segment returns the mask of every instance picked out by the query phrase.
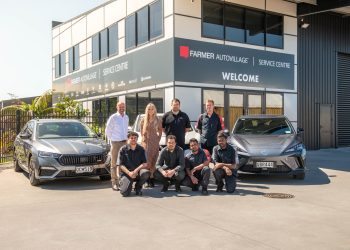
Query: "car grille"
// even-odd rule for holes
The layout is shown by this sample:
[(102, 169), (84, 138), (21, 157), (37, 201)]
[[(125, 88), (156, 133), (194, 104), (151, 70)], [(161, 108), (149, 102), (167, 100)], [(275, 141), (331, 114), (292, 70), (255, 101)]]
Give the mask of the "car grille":
[(263, 173), (267, 172), (272, 173), (288, 173), (292, 170), (290, 168), (284, 165), (278, 165), (274, 168), (269, 168), (266, 170), (264, 170), (260, 168), (256, 168), (252, 165), (243, 165), (239, 170), (244, 172), (259, 173)]
[(73, 166), (82, 165), (86, 165), (101, 164), (105, 162), (107, 155), (105, 154), (98, 154), (94, 155), (62, 155), (58, 160), (61, 165), (75, 165)]
[(94, 171), (90, 173), (78, 173), (78, 174), (73, 170), (67, 170), (59, 172), (56, 177), (74, 177), (91, 176), (108, 175), (110, 174), (107, 170), (103, 168), (98, 168), (100, 169), (94, 169)]

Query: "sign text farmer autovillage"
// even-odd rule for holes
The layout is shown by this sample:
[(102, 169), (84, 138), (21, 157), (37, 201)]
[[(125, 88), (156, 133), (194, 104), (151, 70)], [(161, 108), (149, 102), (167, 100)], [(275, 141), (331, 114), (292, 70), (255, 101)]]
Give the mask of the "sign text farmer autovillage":
[(175, 44), (175, 55), (177, 54), (175, 66), (177, 80), (207, 83), (217, 83), (230, 84), (244, 86), (249, 86), (294, 89), (294, 56), (286, 54), (231, 46), (181, 39), (177, 39)]

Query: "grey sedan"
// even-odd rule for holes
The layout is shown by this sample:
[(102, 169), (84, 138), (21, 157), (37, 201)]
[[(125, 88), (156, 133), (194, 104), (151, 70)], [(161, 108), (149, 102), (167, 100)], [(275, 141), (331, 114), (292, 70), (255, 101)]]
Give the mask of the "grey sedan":
[(101, 139), (86, 125), (78, 120), (54, 119), (33, 119), (28, 122), (16, 138), (14, 144), (14, 163), (15, 171), (19, 172), (23, 170), (29, 173), (29, 180), (32, 186), (39, 185), (41, 180), (55, 179), (57, 178), (87, 176), (99, 176), (101, 180), (106, 180), (110, 178), (110, 173), (107, 159), (109, 150), (109, 147), (105, 141)]
[(306, 150), (299, 133), (303, 130), (299, 128), (297, 133), (288, 119), (284, 116), (260, 115), (256, 116), (241, 116), (236, 122), (231, 135), (231, 144), (233, 144), (238, 154), (239, 162), (239, 171), (260, 174), (288, 174), (298, 179), (304, 179), (305, 175), (305, 164)]

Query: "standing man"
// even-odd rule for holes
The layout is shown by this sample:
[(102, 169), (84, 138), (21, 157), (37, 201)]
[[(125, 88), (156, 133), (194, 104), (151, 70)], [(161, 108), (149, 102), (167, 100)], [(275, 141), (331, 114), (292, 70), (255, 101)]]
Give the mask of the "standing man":
[(224, 184), (223, 180), (225, 180), (226, 190), (229, 193), (233, 193), (236, 188), (236, 176), (235, 151), (233, 147), (227, 143), (227, 135), (222, 131), (218, 133), (217, 138), (218, 145), (213, 148), (213, 153), (212, 158), (214, 162), (214, 166), (213, 171), (217, 186), (216, 192), (223, 192), (223, 188)]
[(192, 191), (198, 191), (201, 184), (202, 188), (202, 195), (208, 195), (207, 187), (209, 183), (210, 174), (209, 161), (206, 156), (205, 152), (200, 148), (197, 139), (193, 138), (190, 141), (190, 148), (192, 152), (187, 155), (185, 159), (186, 165), (186, 172), (187, 174), (183, 182), (183, 186), (188, 186), (192, 188)]
[(188, 115), (180, 110), (180, 103), (179, 99), (176, 98), (172, 100), (171, 105), (171, 111), (168, 112), (163, 115), (162, 119), (162, 123), (163, 131), (165, 132), (166, 136), (173, 135), (175, 136), (177, 141), (177, 145), (181, 147), (183, 149), (185, 145), (185, 134), (189, 131), (191, 127), (190, 122)]
[(118, 161), (118, 165), (121, 171), (120, 188), (120, 192), (125, 198), (131, 194), (133, 182), (137, 182), (135, 184), (136, 195), (142, 195), (142, 188), (143, 184), (147, 181), (150, 176), (150, 172), (147, 168), (146, 158), (145, 151), (142, 146), (137, 144), (138, 134), (135, 132), (130, 132), (128, 135), (128, 144), (121, 147), (119, 153)]
[(184, 168), (185, 168), (184, 156), (183, 149), (176, 145), (176, 137), (170, 134), (167, 138), (167, 146), (161, 150), (156, 165), (156, 172), (154, 173), (155, 179), (163, 183), (163, 187), (161, 191), (166, 192), (167, 191), (171, 181), (175, 181), (176, 192), (182, 192), (180, 187), (181, 183), (185, 176)]
[(222, 118), (215, 112), (214, 111), (214, 101), (212, 100), (207, 100), (206, 103), (206, 112), (200, 115), (196, 126), (199, 131), (201, 140), (201, 146), (203, 149), (207, 149), (212, 155), (213, 147), (217, 145), (217, 138), (218, 132), (224, 130), (224, 124)]
[(111, 143), (111, 181), (113, 190), (119, 190), (119, 173), (120, 171), (116, 163), (118, 156), (119, 151), (122, 146), (126, 144), (128, 133), (128, 129), (129, 119), (125, 112), (125, 102), (119, 101), (116, 106), (117, 111), (115, 114), (111, 115), (107, 122), (106, 127), (105, 133), (108, 139)]

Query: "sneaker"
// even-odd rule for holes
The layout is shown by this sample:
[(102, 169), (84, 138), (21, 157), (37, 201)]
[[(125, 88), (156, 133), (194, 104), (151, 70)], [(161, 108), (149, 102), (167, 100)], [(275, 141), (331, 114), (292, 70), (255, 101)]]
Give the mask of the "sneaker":
[(207, 187), (202, 187), (202, 193), (201, 191), (202, 195), (208, 195), (208, 192)]
[(140, 189), (136, 189), (136, 195), (138, 196), (142, 196), (142, 190)]
[(115, 191), (119, 191), (120, 190), (118, 185), (116, 184), (112, 184), (112, 189)]

